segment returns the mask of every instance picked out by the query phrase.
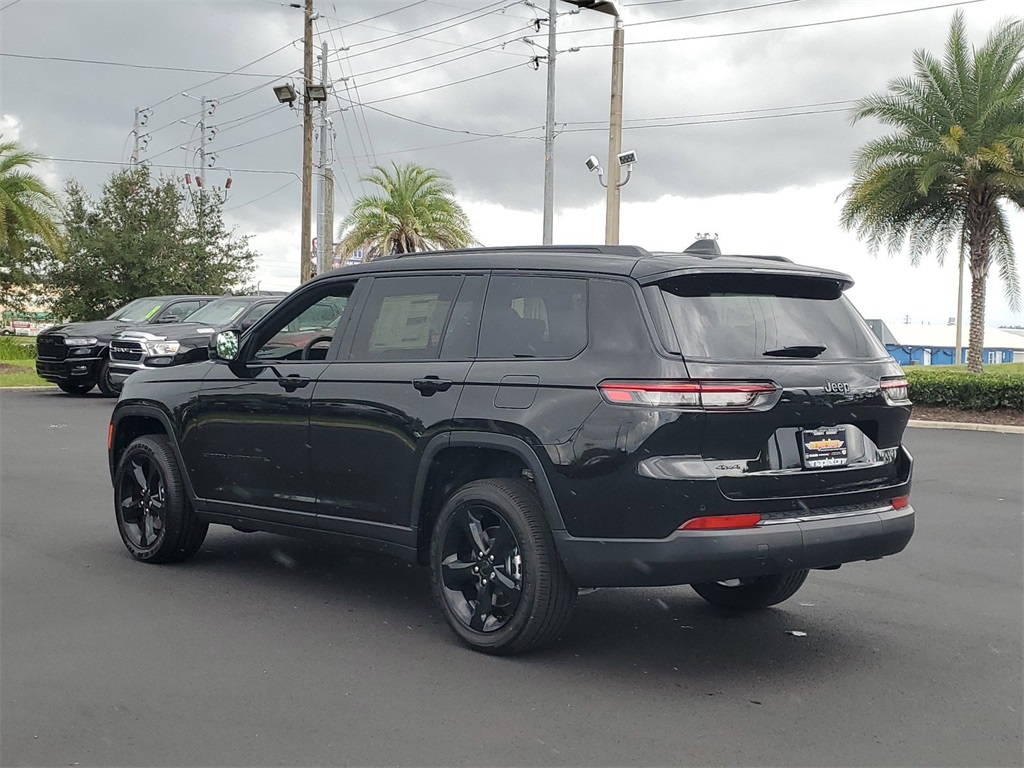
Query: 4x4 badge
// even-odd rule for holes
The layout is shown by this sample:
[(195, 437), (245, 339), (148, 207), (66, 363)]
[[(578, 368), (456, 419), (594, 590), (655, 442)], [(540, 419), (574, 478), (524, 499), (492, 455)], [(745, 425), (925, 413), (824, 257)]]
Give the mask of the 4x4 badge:
[(850, 394), (851, 390), (851, 385), (846, 382), (838, 382), (826, 381), (824, 387), (825, 393), (844, 394)]

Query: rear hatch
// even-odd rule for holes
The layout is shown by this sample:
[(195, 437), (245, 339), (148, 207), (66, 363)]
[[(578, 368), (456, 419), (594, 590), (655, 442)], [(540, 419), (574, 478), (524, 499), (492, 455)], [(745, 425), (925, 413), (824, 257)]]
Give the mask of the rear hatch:
[[(900, 449), (902, 435), (911, 411), (901, 370), (841, 292), (851, 283), (834, 274), (819, 277), (761, 270), (757, 272), (679, 275), (647, 288), (648, 299), (662, 319), (662, 335), (676, 335), (665, 344), (681, 353), (689, 380), (701, 382), (705, 415), (701, 451), (707, 467), (716, 477), (722, 495), (734, 500), (814, 497), (808, 507), (842, 505), (839, 495), (888, 487), (907, 481), (910, 460)], [(747, 384), (761, 389), (748, 397), (741, 392)]]

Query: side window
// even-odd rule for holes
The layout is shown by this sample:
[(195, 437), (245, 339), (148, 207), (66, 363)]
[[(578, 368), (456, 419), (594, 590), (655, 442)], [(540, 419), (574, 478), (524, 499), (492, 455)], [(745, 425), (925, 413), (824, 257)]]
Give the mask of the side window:
[(247, 329), (253, 325), (270, 311), (276, 304), (274, 303), (265, 303), (257, 305), (249, 310), (242, 318), (241, 325), (242, 329)]
[(497, 275), (491, 278), (483, 313), (478, 358), (570, 358), (581, 352), (587, 344), (587, 281), (583, 279), (557, 277)]
[(166, 308), (156, 321), (159, 323), (164, 323), (177, 322), (185, 319), (189, 315), (199, 309), (203, 302), (198, 301), (186, 301), (174, 303)]
[(323, 360), (336, 331), (344, 319), (356, 282), (331, 283), (300, 301), (292, 301), (288, 311), (260, 333), (255, 358), (260, 359), (276, 360), (280, 359), (297, 360), (302, 359)]
[(480, 275), (466, 277), (455, 303), (445, 334), (441, 350), (441, 360), (465, 360), (475, 357), (487, 277)]
[(425, 360), (438, 358), (442, 336), (455, 298), (463, 279), (457, 276), (406, 276), (375, 278), (357, 325), (350, 359), (367, 361), (384, 360)]

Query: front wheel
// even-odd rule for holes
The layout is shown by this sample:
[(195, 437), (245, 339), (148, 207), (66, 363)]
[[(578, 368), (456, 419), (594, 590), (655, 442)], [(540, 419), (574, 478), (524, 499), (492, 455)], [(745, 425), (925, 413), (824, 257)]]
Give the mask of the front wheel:
[(753, 610), (766, 608), (785, 601), (796, 593), (806, 580), (808, 573), (806, 569), (781, 574), (720, 582), (697, 583), (691, 585), (698, 595), (714, 605), (735, 610)]
[(198, 551), (207, 534), (208, 524), (198, 520), (187, 496), (179, 467), (168, 437), (161, 435), (146, 435), (136, 439), (126, 448), (119, 461), (114, 480), (116, 519), (120, 535), (125, 546), (136, 559), (153, 563), (173, 562), (187, 559)]
[(118, 397), (121, 387), (112, 380), (110, 373), (110, 365), (108, 359), (104, 359), (101, 364), (97, 381), (97, 384), (101, 393), (105, 397)]
[(463, 642), (475, 650), (496, 655), (508, 655), (534, 649), (556, 639), (568, 621), (578, 590), (560, 561), (538, 497), (529, 482), (507, 479), (486, 479), (468, 483), (450, 497), (439, 514), (434, 527), (430, 551), (432, 586), (435, 598), (449, 624)]
[(56, 384), (64, 393), (76, 396), (80, 396), (85, 394), (92, 390), (95, 385), (92, 381), (83, 383), (68, 381), (61, 381)]

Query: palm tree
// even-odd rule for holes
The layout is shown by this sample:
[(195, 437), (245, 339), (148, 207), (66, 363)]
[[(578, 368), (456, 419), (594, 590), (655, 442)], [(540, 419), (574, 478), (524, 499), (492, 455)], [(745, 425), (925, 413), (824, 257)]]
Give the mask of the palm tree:
[(37, 239), (53, 250), (59, 250), (60, 240), (58, 228), (55, 222), (56, 202), (54, 195), (38, 177), (26, 170), (41, 159), (36, 153), (20, 149), (16, 141), (0, 141), (0, 252), (13, 259), (20, 259), (31, 244)]
[(382, 193), (358, 198), (340, 226), (338, 250), (342, 252), (351, 252), (361, 247), (365, 249), (367, 260), (380, 256), (428, 250), (459, 248), (475, 243), (468, 216), (454, 198), (454, 188), (448, 178), (440, 172), (410, 163), (402, 165), (393, 162), (393, 171), (378, 165), (362, 180), (378, 186)]
[(968, 369), (979, 374), (982, 368), (986, 279), (992, 264), (998, 269), (1011, 309), (1020, 307), (1020, 290), (1011, 235), (1008, 227), (1007, 208), (1024, 206), (1024, 23), (1016, 19), (1003, 20), (995, 27), (982, 47), (975, 49), (967, 43), (963, 14), (958, 11), (952, 20), (943, 61), (923, 50), (914, 52), (914, 76), (891, 79), (887, 93), (868, 96), (853, 106), (852, 122), (872, 116), (895, 129), (893, 133), (865, 144), (856, 154), (854, 179), (843, 193), (846, 199), (840, 216), (844, 228), (856, 230), (874, 252), (883, 244), (893, 254), (908, 244), (911, 261), (916, 265), (925, 254), (934, 251), (941, 265), (946, 248), (955, 238), (961, 259), (968, 261), (972, 280)]

